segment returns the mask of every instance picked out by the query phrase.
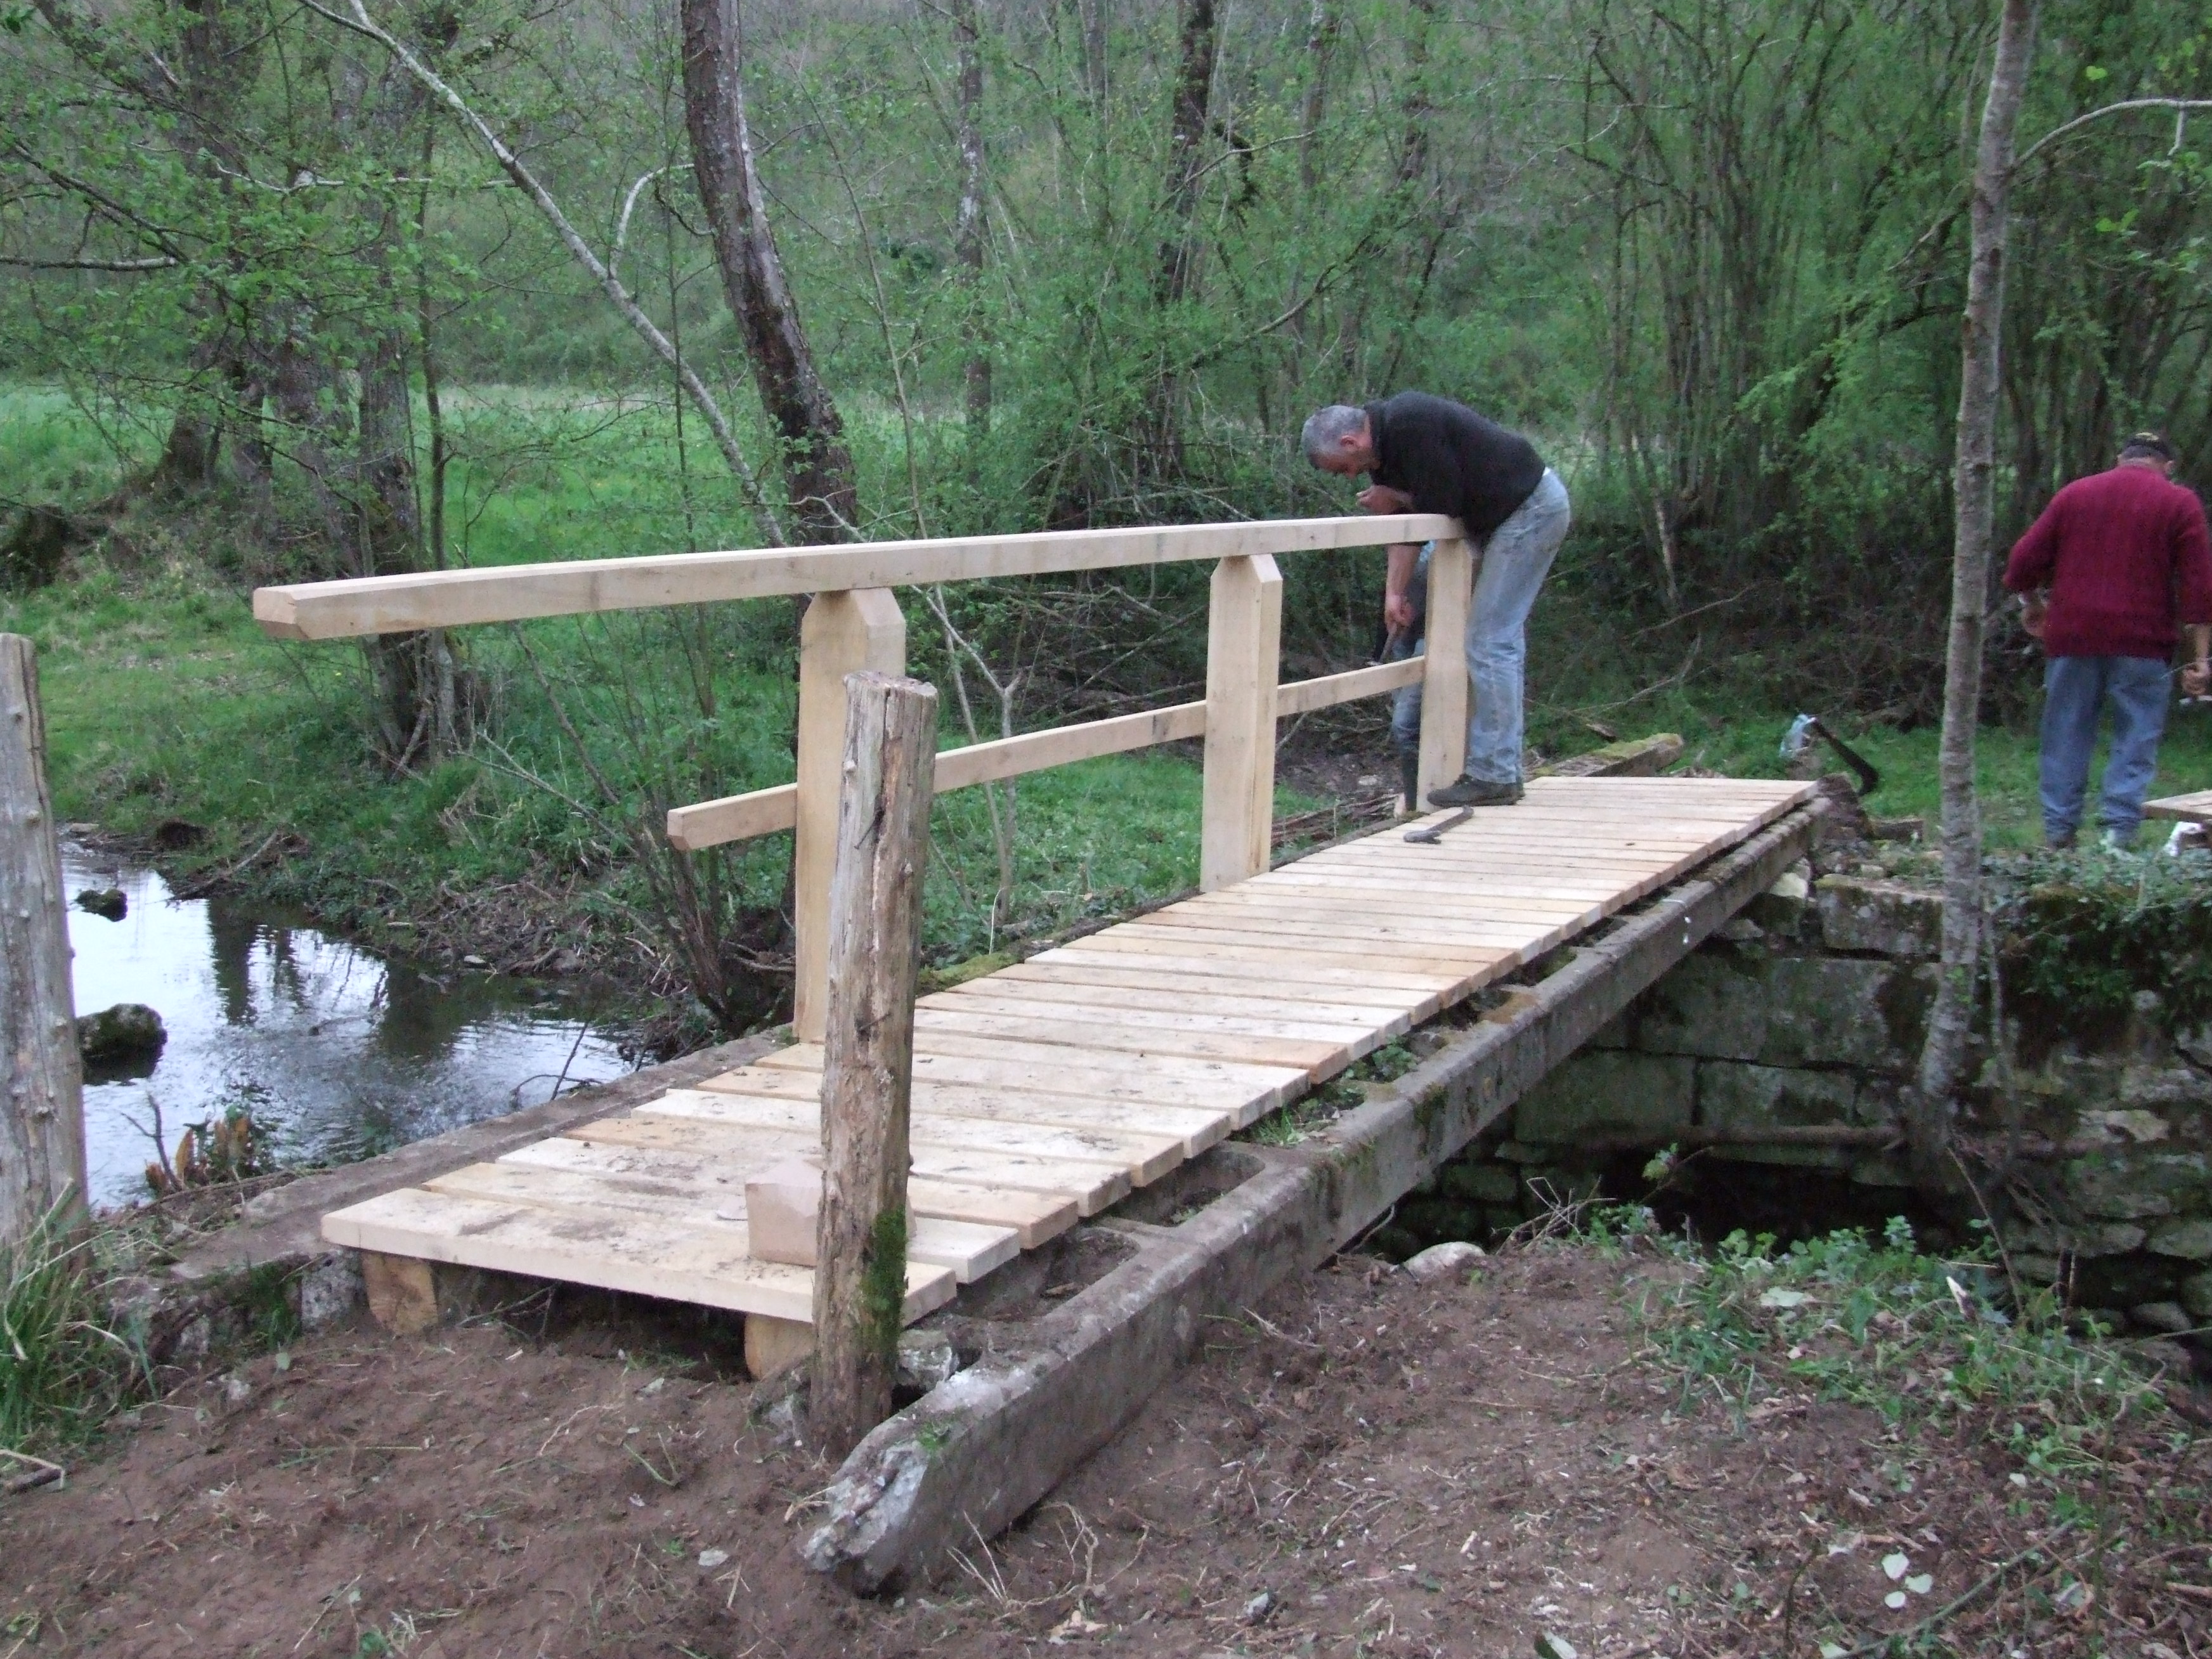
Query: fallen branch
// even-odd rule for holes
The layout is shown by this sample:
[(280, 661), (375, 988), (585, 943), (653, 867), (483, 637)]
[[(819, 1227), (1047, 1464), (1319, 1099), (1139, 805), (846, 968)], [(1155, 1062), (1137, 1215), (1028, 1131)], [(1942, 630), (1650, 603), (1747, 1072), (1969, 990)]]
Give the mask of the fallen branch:
[(0, 1447), (0, 1456), (33, 1466), (27, 1473), (10, 1478), (0, 1490), (9, 1495), (18, 1494), (47, 1485), (65, 1486), (67, 1471), (63, 1465), (7, 1448)]

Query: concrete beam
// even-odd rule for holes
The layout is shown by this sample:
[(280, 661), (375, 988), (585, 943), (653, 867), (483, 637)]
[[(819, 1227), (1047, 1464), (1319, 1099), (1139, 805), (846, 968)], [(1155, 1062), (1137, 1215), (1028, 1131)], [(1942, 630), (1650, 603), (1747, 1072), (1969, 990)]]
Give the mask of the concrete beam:
[(1422, 1182), (1809, 849), (1822, 806), (1817, 802), (1779, 822), (1579, 948), (1541, 982), (1519, 988), (1421, 1065), (1300, 1147), (1236, 1146), (1258, 1171), (1177, 1227), (1109, 1222), (1139, 1244), (1134, 1255), (1047, 1316), (1026, 1323), (993, 1325), (984, 1356), (874, 1431), (847, 1460), (830, 1492), (830, 1516), (803, 1544), (808, 1564), (866, 1593), (937, 1571), (974, 1531), (993, 1536), (1052, 1491), (1071, 1469), (1111, 1438), (1191, 1353), (1208, 1318), (1249, 1307), (1291, 1273), (1314, 1267), (1370, 1227), (1402, 1194)]

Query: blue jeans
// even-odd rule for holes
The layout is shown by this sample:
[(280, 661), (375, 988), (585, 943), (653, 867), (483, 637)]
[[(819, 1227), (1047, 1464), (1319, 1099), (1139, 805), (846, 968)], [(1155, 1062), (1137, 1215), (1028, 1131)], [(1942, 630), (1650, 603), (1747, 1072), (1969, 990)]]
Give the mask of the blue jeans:
[(2130, 657), (2055, 656), (2046, 661), (2046, 699), (2040, 730), (2040, 794), (2046, 839), (2055, 845), (2071, 841), (2081, 822), (2089, 769), (2102, 708), (2108, 702), (2112, 712), (2112, 737), (2102, 783), (2101, 823), (2123, 845), (2132, 844), (2140, 826), (2142, 807), (2153, 781), (2169, 698), (2169, 664), (2165, 659)]
[[(1465, 772), (1478, 780), (1510, 783), (1521, 781), (1524, 738), (1523, 685), (1526, 622), (1571, 521), (1568, 493), (1555, 472), (1548, 470), (1531, 495), (1480, 545), (1478, 569), (1467, 623), (1465, 650), (1473, 688), (1466, 752)], [(1418, 752), (1423, 688), (1418, 683), (1395, 694), (1391, 729), (1393, 743), (1402, 754)], [(1423, 550), (1420, 579), (1425, 582), (1429, 553)]]

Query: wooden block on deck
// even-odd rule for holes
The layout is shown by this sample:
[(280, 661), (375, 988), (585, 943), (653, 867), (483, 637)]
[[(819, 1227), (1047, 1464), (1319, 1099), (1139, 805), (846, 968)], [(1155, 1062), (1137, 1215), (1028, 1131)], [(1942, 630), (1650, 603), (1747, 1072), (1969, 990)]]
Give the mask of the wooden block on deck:
[(747, 1178), (744, 1191), (750, 1252), (757, 1259), (812, 1267), (817, 1259), (822, 1170), (819, 1162), (795, 1157), (778, 1163)]

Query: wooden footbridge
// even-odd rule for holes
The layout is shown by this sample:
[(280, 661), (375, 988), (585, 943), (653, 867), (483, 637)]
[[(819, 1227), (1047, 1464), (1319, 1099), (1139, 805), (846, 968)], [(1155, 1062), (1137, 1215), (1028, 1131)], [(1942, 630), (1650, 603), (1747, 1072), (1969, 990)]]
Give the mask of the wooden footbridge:
[[(1752, 837), (1809, 794), (1804, 784), (1716, 779), (1539, 779), (1517, 806), (1479, 811), (1431, 845), (1409, 844), (1396, 827), (1268, 868), (1276, 722), (1285, 716), (1423, 683), (1422, 792), (1459, 774), (1468, 691), (1461, 650), (1470, 556), (1454, 520), (1416, 515), (1065, 533), (512, 567), (262, 590), (255, 614), (272, 634), (311, 640), (644, 606), (810, 593), (800, 651), (798, 775), (793, 784), (672, 811), (666, 832), (681, 849), (795, 830), (795, 1041), (750, 1065), (483, 1163), (331, 1213), (325, 1237), (363, 1250), (649, 1294), (802, 1323), (812, 1315), (812, 1272), (753, 1254), (747, 1181), (819, 1146), (831, 878), (848, 672), (903, 669), (904, 631), (896, 586), (1207, 558), (1214, 561), (1206, 701), (948, 750), (935, 760), (939, 792), (1169, 740), (1205, 739), (1200, 893), (915, 1004), (907, 1317), (920, 1317), (976, 1279), (1301, 1095), (1368, 1053)], [(1285, 685), (1277, 684), (1282, 554), (1435, 538), (1428, 656)]]

